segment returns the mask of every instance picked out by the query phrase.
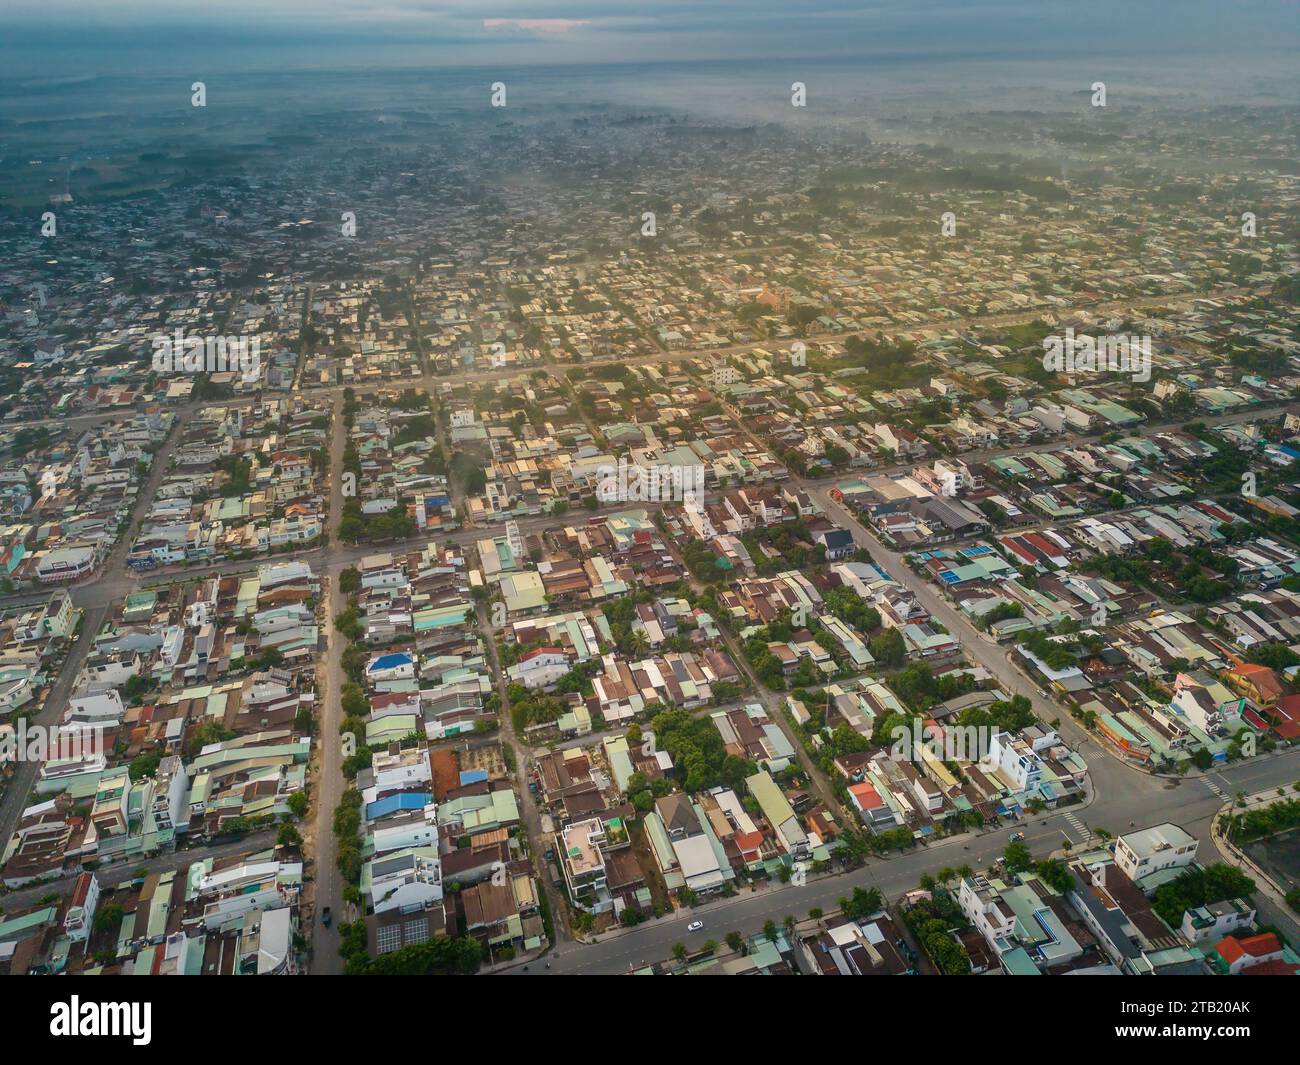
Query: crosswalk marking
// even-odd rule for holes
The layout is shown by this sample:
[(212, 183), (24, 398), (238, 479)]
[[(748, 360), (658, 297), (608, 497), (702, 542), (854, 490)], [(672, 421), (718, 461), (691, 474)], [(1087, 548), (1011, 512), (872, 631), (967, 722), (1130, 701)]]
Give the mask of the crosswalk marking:
[(1082, 841), (1086, 842), (1092, 838), (1093, 834), (1083, 822), (1078, 817), (1071, 813), (1064, 814), (1066, 820), (1079, 835)]
[(1224, 791), (1212, 780), (1208, 777), (1203, 777), (1202, 781), (1207, 788), (1221, 798), (1225, 795)]

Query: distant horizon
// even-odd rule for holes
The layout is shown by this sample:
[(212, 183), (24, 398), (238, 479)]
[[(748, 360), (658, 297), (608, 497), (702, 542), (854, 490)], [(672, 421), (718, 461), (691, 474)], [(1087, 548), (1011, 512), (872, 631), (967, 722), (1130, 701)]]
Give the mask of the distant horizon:
[[(1019, 55), (989, 48), (929, 49), (871, 57), (820, 56), (706, 60), (697, 58), (448, 65), (441, 62), (263, 67), (222, 67), (220, 54), (174, 69), (95, 70), (0, 75), (0, 129), (101, 118), (112, 122), (188, 110), (190, 83), (204, 81), (214, 107), (224, 102), (244, 114), (283, 108), (286, 115), (327, 107), (373, 113), (434, 112), (476, 108), (497, 80), (510, 84), (513, 116), (530, 119), (611, 107), (655, 112), (739, 125), (849, 123), (880, 138), (884, 131), (870, 121), (923, 116), (927, 113), (1068, 112), (1096, 80), (1108, 84), (1113, 108), (1143, 107), (1180, 110), (1211, 107), (1294, 108), (1300, 100), (1300, 70), (1290, 55), (1255, 54), (1250, 65), (1218, 64), (1211, 71), (1199, 56), (1185, 53), (1135, 64), (1123, 54)], [(787, 106), (793, 81), (807, 82), (810, 106), (802, 111)]]
[(157, 0), (117, 0), (109, 6), (68, 0), (11, 0), (0, 13), (0, 81), (78, 75), (190, 72), (197, 68), (224, 74), (338, 70), (511, 69), (798, 62), (1090, 61), (1128, 57), (1135, 79), (1151, 63), (1201, 61), (1207, 82), (1253, 71), (1262, 58), (1293, 57), (1300, 45), (1300, 21), (1290, 0), (1244, 0), (1228, 9), (1207, 0), (1103, 0), (1085, 7), (1061, 0), (1008, 0), (990, 8), (948, 0), (864, 0), (853, 6), (822, 0), (793, 7), (777, 0), (726, 0), (704, 5), (667, 0), (624, 5), (615, 0), (517, 0), (504, 10), (482, 0), (228, 0), (199, 10), (175, 9)]
[[(742, 57), (699, 57), (652, 59), (575, 59), (571, 60), (543, 59), (535, 61), (521, 59), (495, 63), (481, 61), (458, 63), (445, 60), (414, 60), (391, 64), (373, 62), (323, 63), (307, 66), (232, 67), (216, 72), (235, 76), (339, 72), (372, 73), (434, 72), (441, 70), (490, 72), (517, 69), (542, 70), (623, 69), (698, 66), (804, 63), (844, 64), (864, 59), (879, 63), (902, 63), (916, 61), (1010, 61), (1027, 63), (1102, 58), (1133, 54), (1102, 47), (1092, 50), (1064, 46), (1060, 52), (1040, 52), (1028, 55), (992, 46), (982, 50), (927, 50), (901, 51), (895, 48), (840, 54), (777, 54)], [(77, 82), (109, 77), (147, 79), (173, 76), (178, 70), (166, 69), (106, 71), (59, 72), (46, 74), (0, 72), (0, 82), (51, 80)], [(1160, 57), (1168, 62), (1185, 62), (1213, 54), (1208, 47), (1202, 51), (1181, 51), (1178, 56)], [(1252, 54), (1295, 56), (1291, 44), (1252, 50)]]

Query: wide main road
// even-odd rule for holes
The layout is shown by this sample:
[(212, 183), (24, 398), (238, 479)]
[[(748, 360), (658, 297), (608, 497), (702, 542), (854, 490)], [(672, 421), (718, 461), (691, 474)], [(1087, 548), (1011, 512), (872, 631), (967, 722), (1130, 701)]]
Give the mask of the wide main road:
[[(313, 781), (315, 822), (309, 849), (314, 862), (313, 894), (316, 918), (311, 931), (312, 956), (311, 971), (316, 974), (340, 974), (343, 968), (338, 949), (337, 922), (347, 919), (343, 899), (344, 879), (337, 866), (338, 843), (333, 833), (333, 814), (347, 785), (342, 770), (343, 760), (340, 727), (342, 721), (341, 692), (345, 677), (341, 659), (347, 640), (333, 628), (334, 618), (346, 608), (348, 598), (339, 591), (339, 576), (346, 565), (335, 557), (324, 575), (326, 586), (321, 607), (327, 634), (327, 651), (318, 669), (317, 697), (321, 708), (318, 720), (316, 773)], [(329, 478), (330, 494), (326, 536), (335, 542), (343, 510), (343, 457), (348, 433), (343, 423), (342, 393), (336, 396), (331, 424), (332, 435), (329, 456)], [(319, 917), (328, 907), (334, 919), (332, 927), (326, 929)]]
[[(528, 975), (593, 975), (626, 973), (630, 968), (671, 958), (673, 945), (680, 942), (695, 950), (710, 938), (720, 943), (729, 931), (756, 934), (769, 919), (780, 925), (787, 914), (803, 920), (814, 906), (830, 914), (855, 886), (879, 888), (884, 898), (892, 900), (917, 887), (921, 876), (948, 867), (988, 868), (1006, 850), (1007, 834), (997, 831), (929, 844), (892, 858), (870, 860), (866, 866), (848, 873), (808, 881), (804, 886), (778, 884), (676, 913), (629, 930), (612, 933), (594, 944), (563, 944), (547, 971), (531, 965)], [(1116, 835), (1130, 831), (1130, 820), (1138, 829), (1170, 821), (1181, 825), (1200, 840), (1199, 860), (1207, 865), (1220, 859), (1210, 840), (1210, 823), (1225, 801), (1223, 796), (1208, 786), (1207, 779), (1230, 797), (1237, 791), (1253, 792), (1294, 783), (1300, 776), (1300, 750), (1291, 750), (1231, 766), (1209, 777), (1172, 780), (1154, 778), (1114, 764), (1115, 773), (1099, 774), (1108, 783), (1125, 773), (1127, 785), (1112, 793), (1098, 785), (1095, 801), (1088, 808), (1067, 808), (1017, 825), (1035, 857), (1044, 857), (1069, 843), (1077, 853), (1085, 849), (1083, 836), (1069, 818)], [(1261, 915), (1274, 923), (1282, 916), (1260, 903)], [(704, 929), (688, 934), (687, 923), (702, 919)]]
[[(74, 603), (83, 610), (79, 632), (69, 649), (43, 705), (31, 723), (53, 730), (60, 723), (86, 659), (93, 649), (96, 637), (109, 614), (109, 604), (119, 587), (113, 583), (110, 591), (89, 592), (95, 585), (84, 586), (72, 592)], [(148, 475), (140, 486), (125, 531), (101, 564), (101, 574), (116, 574), (124, 568), (124, 561), (133, 532), (150, 508), (157, 489), (166, 473), (174, 450), (183, 432), (185, 416), (176, 418), (168, 437), (153, 458)], [(0, 856), (4, 852), (24, 810), (28, 805), (41, 766), (38, 762), (21, 760), (0, 802)], [(41, 602), (47, 601), (54, 590), (47, 588), (40, 597)], [(79, 601), (82, 595), (93, 598), (87, 603)]]

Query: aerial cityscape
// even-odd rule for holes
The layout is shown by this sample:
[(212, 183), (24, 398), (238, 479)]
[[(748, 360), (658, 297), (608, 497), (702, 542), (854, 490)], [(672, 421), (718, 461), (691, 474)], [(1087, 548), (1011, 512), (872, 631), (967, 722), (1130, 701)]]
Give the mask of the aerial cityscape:
[[(815, 5), (819, 18), (775, 5), (609, 5), (232, 1), (221, 25), (145, 0), (108, 7), (22, 0), (0, 27), (0, 694), (0, 975), (1297, 975), (1300, 959), (1300, 76), (1293, 5), (1110, 5)], [(1233, 985), (1199, 983), (1198, 998), (1241, 998)]]

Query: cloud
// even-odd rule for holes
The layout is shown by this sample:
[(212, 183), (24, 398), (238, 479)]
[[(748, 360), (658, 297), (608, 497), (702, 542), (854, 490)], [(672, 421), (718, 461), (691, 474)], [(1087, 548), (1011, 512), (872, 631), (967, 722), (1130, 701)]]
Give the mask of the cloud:
[(251, 69), (339, 65), (359, 66), (597, 64), (697, 61), (722, 62), (854, 58), (874, 66), (919, 55), (959, 55), (1066, 62), (1128, 55), (1139, 66), (1152, 57), (1247, 71), (1261, 50), (1285, 55), (1300, 45), (1293, 0), (1235, 0), (1230, 9), (1219, 0), (1095, 0), (1083, 6), (1072, 0), (775, 0), (516, 0), (499, 6), (479, 0), (213, 0), (205, 5), (176, 4), (174, 0), (0, 0), (0, 81), (16, 74), (48, 74), (88, 68), (98, 72), (139, 70)]
[(578, 27), (592, 24), (591, 20), (583, 19), (548, 18), (529, 19), (511, 18), (491, 18), (483, 20), (483, 28), (490, 30), (515, 30), (551, 34), (565, 34)]

